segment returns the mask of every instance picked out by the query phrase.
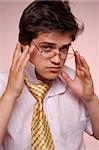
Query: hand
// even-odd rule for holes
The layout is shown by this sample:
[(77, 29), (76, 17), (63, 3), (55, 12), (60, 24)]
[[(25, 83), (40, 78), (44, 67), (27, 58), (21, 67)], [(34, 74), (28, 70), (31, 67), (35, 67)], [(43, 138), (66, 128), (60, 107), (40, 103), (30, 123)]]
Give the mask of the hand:
[(6, 93), (11, 96), (11, 97), (16, 98), (20, 95), (23, 88), (24, 82), (24, 70), (27, 63), (30, 57), (30, 53), (33, 51), (33, 47), (31, 45), (30, 49), (28, 45), (26, 45), (22, 53), (21, 52), (21, 45), (22, 44), (18, 43), (15, 49), (15, 51), (13, 57), (12, 64), (10, 70), (8, 81), (6, 91), (5, 89), (5, 93)]
[(80, 56), (79, 52), (76, 51), (75, 54), (75, 60), (76, 70), (76, 74), (74, 80), (71, 79), (69, 75), (65, 72), (62, 72), (61, 74), (64, 79), (68, 85), (74, 92), (77, 95), (83, 98), (84, 98), (85, 101), (88, 101), (92, 99), (92, 98), (95, 94), (94, 95), (94, 90), (92, 78), (90, 72), (89, 67), (87, 63), (83, 57), (81, 56)]

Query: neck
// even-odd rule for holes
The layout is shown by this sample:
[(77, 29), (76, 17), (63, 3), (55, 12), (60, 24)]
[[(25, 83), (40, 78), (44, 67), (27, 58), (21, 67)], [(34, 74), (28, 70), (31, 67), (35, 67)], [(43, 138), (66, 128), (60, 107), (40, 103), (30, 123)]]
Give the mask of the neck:
[(39, 75), (35, 69), (35, 72), (37, 79), (43, 82), (44, 83), (49, 84), (47, 85), (52, 85), (53, 80), (46, 79)]

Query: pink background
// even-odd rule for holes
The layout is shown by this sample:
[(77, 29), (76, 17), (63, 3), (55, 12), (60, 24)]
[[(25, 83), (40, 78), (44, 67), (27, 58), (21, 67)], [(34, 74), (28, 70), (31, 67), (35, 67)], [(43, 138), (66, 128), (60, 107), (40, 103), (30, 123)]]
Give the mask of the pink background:
[[(85, 25), (85, 29), (83, 34), (79, 36), (73, 44), (75, 49), (80, 51), (81, 53), (86, 59), (89, 64), (92, 75), (94, 82), (95, 90), (99, 96), (99, 77), (98, 79), (99, 73), (99, 68), (98, 70), (99, 62), (99, 15), (99, 1), (97, 0), (81, 0), (77, 1), (75, 0), (70, 1), (71, 7), (74, 13), (79, 19), (83, 21)], [(32, 0), (0, 0), (0, 72), (4, 72), (8, 71), (11, 64), (11, 61), (14, 49), (16, 45), (18, 37), (18, 25), (20, 16), (23, 10)], [(87, 150), (99, 150), (99, 142), (85, 134), (85, 141), (87, 146)], [(69, 65), (73, 68), (74, 68), (74, 65), (73, 60), (70, 60), (66, 63)]]

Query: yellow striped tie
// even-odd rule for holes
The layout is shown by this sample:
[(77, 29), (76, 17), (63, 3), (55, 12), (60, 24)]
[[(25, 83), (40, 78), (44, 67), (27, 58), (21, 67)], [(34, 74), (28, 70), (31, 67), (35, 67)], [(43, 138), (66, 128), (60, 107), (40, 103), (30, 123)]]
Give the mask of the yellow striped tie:
[(32, 94), (37, 100), (37, 102), (35, 106), (35, 109), (32, 121), (31, 129), (32, 137), (32, 150), (55, 150), (55, 149), (52, 137), (49, 126), (48, 127), (48, 123), (43, 109), (43, 102), (45, 95), (47, 92), (49, 88), (47, 84), (30, 84), (27, 78), (25, 78), (25, 82), (27, 85)]

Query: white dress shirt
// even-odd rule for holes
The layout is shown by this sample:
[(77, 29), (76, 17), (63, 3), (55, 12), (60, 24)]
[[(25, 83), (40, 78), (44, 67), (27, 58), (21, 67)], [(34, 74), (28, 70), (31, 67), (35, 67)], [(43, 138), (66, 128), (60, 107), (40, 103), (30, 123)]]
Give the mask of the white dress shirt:
[[(62, 77), (58, 77), (53, 83), (46, 96), (44, 100), (44, 109), (49, 125), (51, 131), (55, 146), (55, 150), (85, 150), (85, 146), (84, 144), (83, 137), (84, 131), (91, 135), (93, 135), (91, 122), (86, 109), (84, 105), (79, 98), (75, 95), (73, 93), (64, 82), (61, 78)], [(12, 114), (7, 127), (7, 131), (5, 136), (3, 145), (1, 145), (0, 150), (31, 150), (31, 123), (35, 105), (36, 101), (36, 100), (29, 91), (25, 84), (22, 92), (20, 96), (16, 101), (15, 105), (13, 109)], [(30, 82), (36, 82), (37, 80), (34, 69), (33, 65), (30, 63), (28, 63), (25, 70), (25, 74), (29, 77)], [(3, 95), (2, 94), (5, 89), (7, 82), (8, 74), (6, 73), (1, 73), (0, 76), (0, 95)], [(74, 71), (69, 68), (65, 66), (64, 67), (63, 69), (73, 78), (75, 76)]]

